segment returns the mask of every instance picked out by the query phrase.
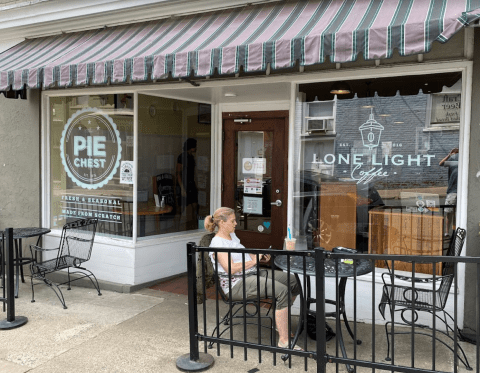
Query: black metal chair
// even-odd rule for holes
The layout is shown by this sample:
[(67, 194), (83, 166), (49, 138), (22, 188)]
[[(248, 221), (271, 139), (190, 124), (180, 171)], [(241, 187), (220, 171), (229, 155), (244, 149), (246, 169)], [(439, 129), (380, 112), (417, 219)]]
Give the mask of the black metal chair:
[[(455, 269), (455, 264), (450, 262), (444, 262), (441, 276), (422, 278), (403, 276), (397, 276), (389, 268), (389, 272), (381, 274), (384, 284), (382, 297), (379, 306), (379, 310), (384, 320), (386, 305), (390, 310), (391, 320), (394, 320), (394, 313), (399, 311), (402, 322), (395, 321), (394, 325), (414, 326), (420, 330), (433, 329), (429, 326), (417, 323), (419, 311), (428, 313), (445, 324), (445, 331), (435, 329), (436, 332), (454, 341), (454, 337), (450, 333), (458, 334), (458, 328), (450, 326), (449, 321), (454, 322), (453, 318), (445, 309), (450, 289), (454, 281)], [(448, 251), (446, 256), (460, 256), (466, 236), (466, 230), (458, 227), (453, 234)], [(387, 355), (386, 360), (390, 361), (390, 334), (410, 334), (412, 331), (392, 331), (392, 321), (387, 321), (385, 325), (387, 340)], [(425, 335), (434, 338), (455, 353), (455, 349), (434, 334), (421, 333), (415, 329), (415, 334)], [(463, 348), (458, 345), (461, 355), (457, 353), (459, 359), (470, 371), (471, 369)], [(397, 285), (394, 281), (411, 283), (413, 285)], [(412, 319), (407, 319), (410, 314)]]
[[(274, 302), (270, 299), (251, 299), (230, 301), (221, 288), (219, 278), (214, 266), (209, 257), (205, 257), (204, 262), (206, 266), (210, 266), (211, 270), (206, 270), (205, 273), (213, 273), (212, 279), (217, 293), (219, 297), (228, 307), (228, 311), (219, 321), (212, 333), (212, 337), (220, 338), (225, 333), (236, 325), (244, 325), (244, 321), (248, 319), (253, 321), (246, 321), (245, 324), (250, 325), (258, 325), (259, 319), (261, 327), (270, 330), (270, 338), (272, 345), (274, 344), (273, 323), (273, 319), (269, 314)], [(208, 247), (214, 235), (210, 234), (205, 234), (200, 241), (202, 247)], [(260, 313), (262, 305), (268, 305), (268, 311), (264, 317)], [(263, 325), (261, 321), (266, 319), (270, 322), (268, 326)], [(212, 341), (207, 347), (211, 349), (214, 343)], [(252, 306), (253, 310), (249, 309), (248, 306)], [(219, 330), (218, 335), (215, 334)]]
[[(29, 245), (34, 261), (30, 266), (31, 270), (32, 302), (35, 302), (34, 295), (34, 279), (40, 280), (54, 291), (65, 309), (67, 309), (63, 295), (59, 285), (68, 284), (67, 290), (71, 290), (70, 283), (86, 277), (90, 280), (100, 296), (101, 294), (97, 279), (91, 271), (81, 266), (82, 264), (90, 259), (98, 220), (96, 219), (81, 219), (65, 224), (63, 227), (59, 248), (51, 249), (45, 249), (35, 245)], [(67, 269), (68, 281), (57, 285), (46, 277), (48, 274)], [(56, 258), (47, 260), (39, 261), (38, 252), (58, 251)], [(71, 279), (70, 274), (80, 274), (81, 276)], [(70, 269), (75, 270), (70, 273)]]

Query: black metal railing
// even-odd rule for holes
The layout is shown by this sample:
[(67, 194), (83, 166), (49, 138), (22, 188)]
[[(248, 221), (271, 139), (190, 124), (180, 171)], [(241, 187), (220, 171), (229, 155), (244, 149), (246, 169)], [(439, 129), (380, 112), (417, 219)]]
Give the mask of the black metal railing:
[(4, 320), (0, 320), (0, 330), (8, 330), (22, 326), (27, 323), (28, 319), (27, 317), (15, 315), (14, 270), (14, 258), (13, 229), (8, 227), (4, 232), (0, 232), (0, 236), (1, 240), (0, 245), (0, 272), (2, 292), (2, 296), (0, 300), (3, 304), (3, 312), (7, 311), (7, 318)]
[[(459, 293), (459, 267), (476, 266), (476, 279), (470, 279), (466, 296), (476, 297), (478, 321), (480, 306), (480, 258), (451, 256), (418, 256), (362, 254), (340, 248), (331, 252), (318, 248), (306, 251), (283, 251), (267, 249), (241, 249), (201, 247), (189, 242), (187, 249), (190, 338), (190, 353), (186, 355), (189, 363), (202, 362), (214, 345), (217, 356), (227, 349), (231, 358), (235, 358), (240, 354), (247, 361), (249, 349), (254, 350), (259, 363), (271, 359), (273, 366), (278, 363), (277, 355), (291, 367), (303, 366), (305, 371), (325, 372), (328, 364), (335, 364), (338, 368), (344, 365), (350, 373), (361, 369), (407, 372), (423, 372), (456, 371), (460, 365), (479, 372), (479, 345), (468, 347), (459, 334), (459, 323), (463, 310)], [(301, 286), (299, 316), (293, 316), (290, 307), (288, 313), (289, 346), (298, 343), (304, 351), (278, 347), (275, 330), (271, 325), (276, 326), (276, 301), (271, 302), (271, 310), (260, 305), (278, 297), (274, 285), (267, 299), (262, 299), (259, 291), (249, 299), (244, 285), (242, 299), (233, 300), (223, 293), (217, 276), (213, 290), (206, 289), (209, 274), (206, 261), (211, 259), (203, 253), (227, 253), (229, 262), (233, 253), (241, 254), (244, 270), (246, 254), (257, 255), (257, 261), (263, 253), (273, 256), (267, 267), (272, 271), (273, 281), (276, 268), (293, 274)], [(445, 277), (435, 274), (439, 265), (452, 269), (452, 282), (442, 302), (437, 296)], [(415, 274), (415, 263), (429, 263), (433, 275)], [(395, 263), (408, 262), (412, 264), (412, 273), (407, 274), (395, 272)], [(326, 323), (334, 325), (335, 341), (327, 342)], [(390, 270), (374, 267), (377, 261), (390, 261)], [(259, 288), (262, 267), (257, 263), (255, 277)], [(312, 333), (311, 317), (315, 319), (314, 332), (316, 342), (307, 337)], [(420, 297), (430, 291), (432, 296), (429, 305)], [(480, 328), (477, 320), (476, 339), (480, 341)], [(197, 284), (202, 289), (200, 299), (197, 299)], [(213, 274), (218, 273), (218, 264), (213, 264)], [(244, 284), (247, 275), (242, 271), (241, 279)], [(292, 295), (288, 293), (288, 304), (292, 304)], [(232, 288), (230, 280), (222, 279), (229, 283), (229, 295)], [(197, 273), (197, 255), (201, 271)], [(204, 347), (200, 353), (199, 341)], [(438, 358), (439, 354), (451, 358)], [(397, 293), (407, 298), (395, 297)], [(181, 365), (182, 370), (190, 370)]]

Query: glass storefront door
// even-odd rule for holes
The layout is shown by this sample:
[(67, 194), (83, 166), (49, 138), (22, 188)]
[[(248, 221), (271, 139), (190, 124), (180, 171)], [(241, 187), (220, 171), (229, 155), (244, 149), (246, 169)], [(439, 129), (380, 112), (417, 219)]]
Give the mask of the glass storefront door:
[(286, 227), (286, 164), (285, 129), (286, 117), (275, 117), (275, 113), (264, 113), (259, 119), (253, 112), (249, 117), (233, 115), (224, 119), (224, 131), (225, 135), (223, 161), (223, 183), (222, 204), (235, 210), (237, 222), (236, 234), (246, 247), (264, 248), (271, 247), (281, 249)]

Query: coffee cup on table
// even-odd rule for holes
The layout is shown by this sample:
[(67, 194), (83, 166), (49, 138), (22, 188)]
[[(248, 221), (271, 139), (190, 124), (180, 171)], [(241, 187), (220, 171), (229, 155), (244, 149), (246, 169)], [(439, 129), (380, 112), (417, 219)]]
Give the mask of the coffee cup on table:
[(290, 238), (286, 237), (285, 240), (284, 244), (284, 248), (287, 250), (295, 250), (296, 238)]

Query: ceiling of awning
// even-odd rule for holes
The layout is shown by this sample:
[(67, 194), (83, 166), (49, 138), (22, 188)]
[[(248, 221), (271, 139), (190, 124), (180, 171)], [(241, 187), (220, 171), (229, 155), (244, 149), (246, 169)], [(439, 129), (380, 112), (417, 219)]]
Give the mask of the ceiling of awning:
[[(382, 97), (390, 97), (398, 94), (403, 96), (408, 95), (416, 95), (420, 92), (427, 94), (442, 92), (446, 88), (450, 88), (462, 78), (462, 72), (452, 72), (448, 73), (444, 73), (417, 75), (389, 77), (387, 78), (376, 78), (345, 81), (350, 89), (350, 94), (340, 94), (336, 95), (339, 100), (347, 99), (371, 97), (377, 96)], [(306, 101), (312, 101), (317, 100), (322, 101), (334, 99), (335, 95), (330, 92), (334, 82), (313, 82), (315, 83), (301, 84), (298, 90), (306, 94)]]
[(434, 41), (445, 42), (459, 30), (480, 17), (480, 0), (298, 0), (265, 4), (114, 27), (27, 40), (0, 55), (0, 90), (77, 85), (136, 82), (175, 77), (221, 75), (266, 70), (268, 64), (274, 69), (290, 68), (297, 63), (304, 66), (323, 63), (328, 55), (330, 62), (354, 62), (360, 52), (366, 60), (389, 58), (396, 48), (401, 56), (429, 52)]

